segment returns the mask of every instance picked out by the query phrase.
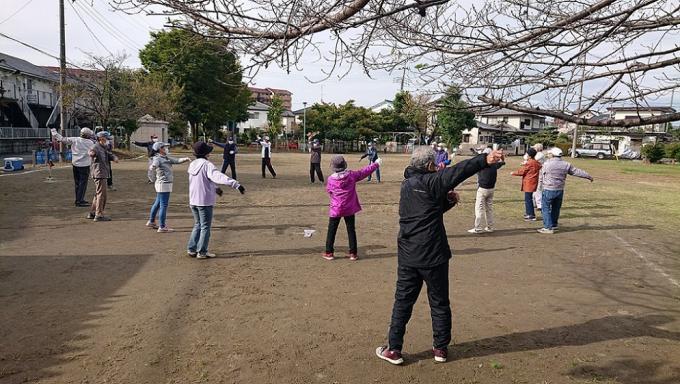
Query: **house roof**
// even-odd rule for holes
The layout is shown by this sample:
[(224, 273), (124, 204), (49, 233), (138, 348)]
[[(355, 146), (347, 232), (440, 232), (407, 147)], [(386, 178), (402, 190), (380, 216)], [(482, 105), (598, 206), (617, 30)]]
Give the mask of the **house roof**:
[(283, 89), (269, 88), (248, 87), (248, 88), (251, 92), (260, 93), (268, 93), (281, 94), (292, 95), (292, 92)]
[(303, 115), (305, 110), (311, 108), (311, 106), (309, 107), (303, 108), (296, 110), (292, 111), (293, 114), (297, 116), (298, 115)]
[(282, 117), (294, 117), (295, 115), (292, 111), (288, 110), (284, 110), (282, 114)]
[(369, 109), (375, 109), (384, 106), (388, 106), (386, 105), (392, 106), (393, 104), (393, 100), (390, 100), (386, 99), (370, 107)]
[[(66, 72), (67, 76), (74, 77), (74, 78), (103, 76), (104, 72), (105, 71), (93, 69), (71, 68), (66, 68)], [(43, 66), (41, 67), (52, 73), (58, 75), (60, 71), (60, 68), (55, 66)]]
[(616, 106), (607, 108), (607, 110), (612, 112), (621, 111), (630, 111), (634, 112), (641, 111), (639, 112), (652, 111), (657, 111), (667, 113), (675, 113), (676, 111), (675, 109), (669, 106), (636, 106)]
[(270, 108), (270, 106), (261, 102), (257, 101), (253, 102), (248, 108), (248, 110), (259, 111), (268, 111)]
[(479, 116), (514, 116), (518, 115), (537, 116), (541, 117), (541, 116), (534, 114), (520, 112), (505, 108), (499, 108), (497, 109), (496, 109), (481, 113), (478, 113)]
[(13, 72), (19, 71), (21, 73), (32, 76), (55, 82), (58, 82), (58, 77), (46, 69), (19, 58), (5, 54), (0, 52), (0, 69), (2, 69)]

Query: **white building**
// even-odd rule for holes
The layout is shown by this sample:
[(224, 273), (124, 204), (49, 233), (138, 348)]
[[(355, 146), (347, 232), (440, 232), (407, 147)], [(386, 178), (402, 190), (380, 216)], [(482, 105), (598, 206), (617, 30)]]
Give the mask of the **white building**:
[(57, 115), (52, 113), (57, 103), (58, 97), (56, 89), (58, 85), (58, 77), (45, 69), (18, 58), (0, 52), (0, 127), (46, 128), (48, 124), (58, 120)]
[[(651, 107), (635, 106), (621, 106), (617, 107), (611, 107), (607, 109), (611, 118), (615, 120), (628, 120), (662, 115), (677, 112), (674, 108), (666, 106)], [(631, 128), (637, 130), (642, 130), (646, 132), (667, 132), (670, 124), (666, 123), (661, 124), (655, 124)]]
[(130, 137), (130, 142), (136, 141), (141, 142), (146, 142), (150, 141), (150, 136), (153, 135), (163, 142), (168, 142), (169, 138), (168, 129), (169, 122), (156, 119), (148, 114), (137, 120), (138, 124), (138, 127)]
[[(236, 127), (236, 134), (241, 133), (254, 128), (257, 131), (263, 131), (268, 129), (268, 121), (267, 117), (270, 106), (258, 101), (256, 101), (248, 107), (248, 119), (244, 122), (239, 122)], [(283, 126), (283, 133), (291, 133), (296, 124), (296, 118), (292, 111), (284, 110), (282, 114), (282, 119), (281, 123)]]
[(386, 99), (368, 108), (372, 111), (376, 113), (380, 113), (381, 111), (386, 109), (391, 110), (394, 108), (393, 104), (393, 100), (388, 100)]
[(500, 108), (492, 111), (477, 114), (474, 118), (478, 121), (492, 126), (497, 124), (504, 123), (521, 131), (524, 130), (541, 129), (545, 127), (545, 117), (537, 115), (519, 112), (504, 108)]

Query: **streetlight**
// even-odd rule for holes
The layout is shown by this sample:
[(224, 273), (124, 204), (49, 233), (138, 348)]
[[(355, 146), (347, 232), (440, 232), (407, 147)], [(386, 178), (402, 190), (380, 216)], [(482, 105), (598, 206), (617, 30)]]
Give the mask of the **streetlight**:
[(306, 108), (307, 102), (303, 102), (303, 141), (304, 143), (303, 146), (305, 152), (307, 150), (307, 146), (306, 127)]

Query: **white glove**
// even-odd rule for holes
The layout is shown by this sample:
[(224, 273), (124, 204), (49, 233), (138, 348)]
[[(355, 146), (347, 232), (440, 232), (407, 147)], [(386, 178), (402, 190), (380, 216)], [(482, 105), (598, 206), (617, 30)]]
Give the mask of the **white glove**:
[(192, 161), (191, 160), (191, 159), (187, 157), (183, 157), (185, 158), (180, 158), (179, 161), (183, 163), (184, 162)]
[(383, 162), (382, 158), (378, 158), (375, 162), (376, 163), (380, 166), (378, 167), (381, 167)]

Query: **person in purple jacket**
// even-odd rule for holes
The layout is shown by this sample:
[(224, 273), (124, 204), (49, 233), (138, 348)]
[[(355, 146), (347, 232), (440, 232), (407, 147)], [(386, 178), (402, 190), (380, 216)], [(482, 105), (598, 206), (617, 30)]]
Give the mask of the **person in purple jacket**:
[(194, 226), (188, 241), (187, 250), (188, 255), (200, 259), (215, 258), (215, 254), (209, 253), (208, 249), (213, 211), (216, 195), (222, 191), (217, 188), (217, 184), (223, 184), (238, 190), (241, 194), (245, 194), (245, 189), (238, 181), (227, 176), (219, 171), (208, 159), (209, 155), (213, 148), (203, 141), (199, 141), (192, 145), (196, 159), (190, 163), (188, 171), (189, 175), (189, 202), (194, 219)]
[(334, 245), (336, 233), (341, 219), (344, 218), (348, 233), (349, 243), (349, 259), (355, 262), (358, 258), (357, 253), (357, 243), (355, 225), (355, 214), (362, 210), (356, 191), (356, 183), (370, 176), (374, 171), (378, 170), (383, 160), (379, 158), (369, 165), (357, 171), (347, 170), (347, 164), (343, 156), (337, 155), (331, 159), (331, 166), (333, 173), (327, 180), (327, 184), (326, 188), (330, 198), (329, 215), (329, 223), (326, 241), (326, 248), (323, 258), (327, 260), (334, 260)]

